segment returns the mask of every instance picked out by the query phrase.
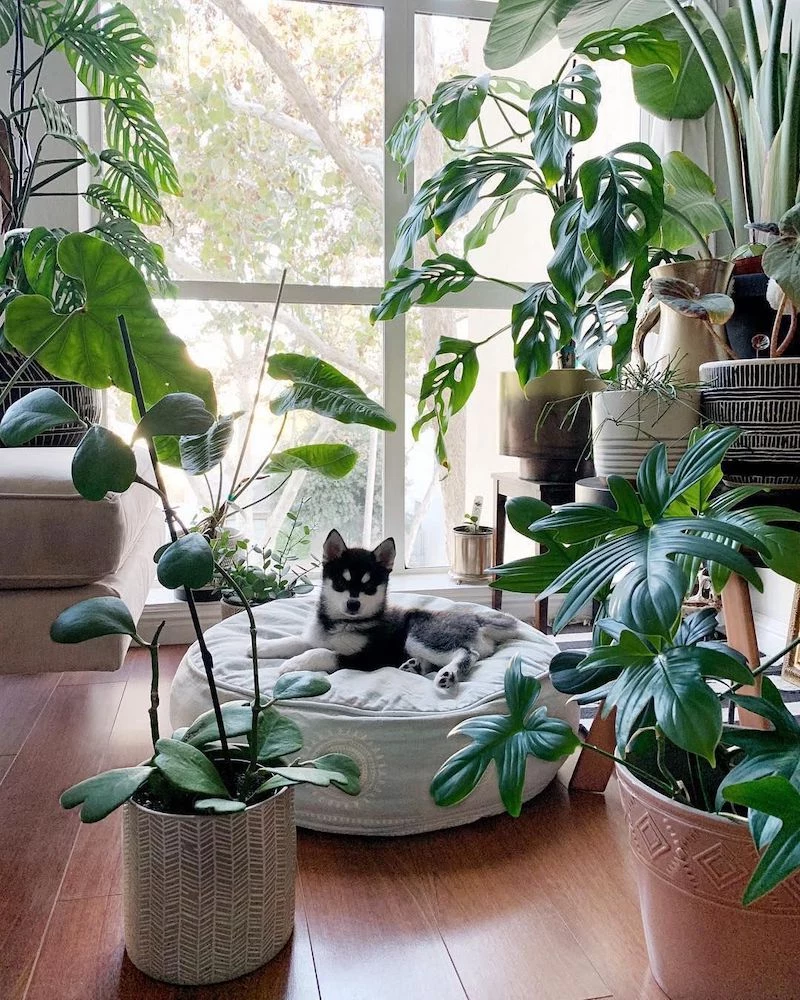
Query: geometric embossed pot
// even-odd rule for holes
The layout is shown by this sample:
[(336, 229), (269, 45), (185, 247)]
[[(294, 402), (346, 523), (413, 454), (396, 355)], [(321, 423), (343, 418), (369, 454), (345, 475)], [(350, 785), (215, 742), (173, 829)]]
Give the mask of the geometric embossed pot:
[(636, 865), (641, 911), (651, 970), (655, 980), (671, 1000), (796, 1000), (800, 993), (800, 963), (797, 956), (800, 939), (800, 874), (795, 874), (765, 896), (745, 908), (740, 901), (758, 859), (746, 823), (741, 824), (679, 804), (648, 787), (619, 765), (617, 775)]
[(123, 859), (124, 928), (127, 953), (135, 966), (151, 978), (181, 985), (203, 985), (229, 980), (253, 971), (274, 957), (285, 946), (293, 930), (296, 863), (296, 841), (292, 788), (283, 788), (271, 797), (240, 812), (218, 815), (183, 815), (152, 811), (129, 800), (123, 808)]
[(800, 358), (785, 358), (711, 362), (700, 366), (703, 417), (709, 422), (721, 426), (739, 426), (742, 430), (741, 436), (733, 443), (723, 461), (723, 471), (726, 482), (737, 484), (760, 484), (776, 487), (800, 487)]

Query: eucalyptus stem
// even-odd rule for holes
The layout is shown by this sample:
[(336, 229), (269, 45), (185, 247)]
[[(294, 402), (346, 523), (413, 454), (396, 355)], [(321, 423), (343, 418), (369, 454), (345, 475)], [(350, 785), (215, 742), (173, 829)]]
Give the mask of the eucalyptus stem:
[(166, 624), (164, 619), (155, 631), (152, 641), (148, 645), (151, 661), (150, 707), (148, 711), (150, 722), (151, 736), (154, 752), (156, 752), (156, 745), (160, 737), (158, 714), (159, 703), (159, 649), (158, 642), (162, 631)]

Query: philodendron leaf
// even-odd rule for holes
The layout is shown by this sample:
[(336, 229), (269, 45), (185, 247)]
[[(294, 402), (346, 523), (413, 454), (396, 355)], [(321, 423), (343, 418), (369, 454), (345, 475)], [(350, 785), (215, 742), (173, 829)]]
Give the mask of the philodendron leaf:
[(169, 545), (158, 558), (157, 575), (160, 583), (169, 590), (183, 587), (190, 589), (199, 589), (211, 582), (214, 574), (214, 559), (212, 549), (204, 536), (196, 532), (190, 532)]
[(100, 501), (110, 492), (123, 493), (131, 486), (137, 475), (136, 458), (130, 446), (107, 428), (94, 424), (87, 431), (74, 453), (71, 470), (73, 483), (78, 492), (88, 500)]
[(329, 753), (316, 758), (313, 762), (316, 768), (324, 771), (333, 772), (343, 775), (345, 780), (331, 778), (331, 784), (350, 795), (358, 795), (361, 789), (360, 782), (361, 771), (359, 765), (348, 755), (340, 753)]
[(72, 644), (103, 636), (119, 634), (137, 637), (136, 627), (129, 609), (121, 599), (114, 597), (98, 597), (87, 599), (70, 606), (59, 614), (50, 627), (50, 637), (54, 642)]
[(479, 116), (489, 88), (490, 78), (488, 74), (478, 76), (460, 75), (439, 84), (434, 91), (428, 112), (431, 123), (444, 137), (453, 141), (460, 142), (466, 137), (469, 129)]
[(800, 868), (800, 793), (788, 779), (782, 776), (774, 775), (725, 787), (724, 797), (729, 801), (775, 818), (781, 823), (763, 854), (745, 891), (743, 903), (747, 905), (767, 894)]
[(282, 675), (278, 678), (275, 684), (272, 695), (275, 700), (288, 700), (316, 696), (327, 692), (331, 686), (330, 681), (326, 674), (306, 671)]
[(541, 689), (538, 679), (522, 672), (522, 658), (515, 655), (506, 673), (505, 688), (510, 714), (483, 716), (468, 719), (457, 725), (450, 734), (468, 736), (473, 742), (457, 752), (442, 765), (431, 783), (431, 795), (439, 806), (453, 805), (464, 800), (474, 789), (493, 760), (497, 770), (500, 795), (504, 806), (511, 815), (518, 816), (521, 810), (527, 757), (532, 756), (549, 761), (555, 761), (572, 752), (580, 743), (568, 723), (548, 716), (545, 706), (534, 707)]
[(257, 745), (258, 759), (262, 764), (301, 750), (303, 743), (302, 735), (298, 726), (293, 720), (279, 714), (273, 707), (266, 709), (260, 714), (257, 733)]
[(651, 282), (652, 295), (658, 301), (684, 316), (707, 321), (713, 324), (724, 324), (733, 314), (734, 304), (730, 296), (720, 293), (702, 293), (696, 285), (679, 278), (653, 278)]
[(154, 771), (154, 766), (143, 766), (115, 769), (90, 777), (66, 790), (60, 797), (60, 805), (66, 809), (81, 805), (80, 817), (83, 823), (93, 823), (102, 819), (130, 799), (133, 794), (143, 785)]
[(125, 316), (141, 381), (146, 406), (151, 406), (164, 395), (174, 392), (190, 392), (202, 398), (211, 412), (217, 411), (211, 373), (194, 365), (183, 342), (171, 333), (157, 311), (142, 276), (125, 257), (103, 240), (81, 233), (71, 233), (60, 240), (57, 253), (58, 268), (84, 290), (85, 302), (66, 315), (55, 312), (48, 298), (36, 295), (20, 295), (8, 306), (4, 331), (8, 341), (27, 356), (38, 350), (37, 359), (51, 373), (63, 379), (76, 381), (89, 387), (104, 389), (115, 385), (132, 394), (132, 384), (118, 325), (118, 315)]
[(154, 404), (140, 421), (135, 430), (134, 439), (159, 435), (174, 436), (203, 434), (211, 428), (215, 421), (214, 415), (207, 409), (204, 402), (201, 398), (190, 393), (172, 393), (163, 397)]
[(571, 48), (578, 46), (582, 40), (591, 33), (606, 30), (617, 30), (642, 25), (652, 27), (648, 23), (664, 12), (664, 0), (571, 0), (568, 11), (559, 23), (558, 30), (559, 40), (564, 47)]
[(272, 355), (269, 360), (268, 371), (270, 377), (279, 380), (289, 381), (291, 385), (271, 401), (270, 408), (274, 414), (279, 415), (295, 410), (308, 410), (346, 424), (361, 424), (387, 431), (395, 431), (396, 425), (383, 407), (366, 396), (358, 386), (334, 367), (319, 358), (288, 353)]
[(559, 23), (574, 5), (575, 0), (499, 0), (488, 34), (484, 49), (484, 58), (487, 66), (492, 69), (504, 69), (512, 66), (540, 49), (555, 36)]
[(221, 463), (232, 440), (234, 420), (240, 416), (241, 412), (222, 416), (204, 433), (188, 436), (182, 436), (179, 441), (181, 465), (184, 470), (191, 475), (203, 475)]
[(171, 784), (188, 793), (224, 798), (231, 798), (214, 765), (200, 750), (185, 742), (168, 739), (159, 739), (156, 744), (157, 755), (154, 761), (155, 765)]
[(220, 798), (204, 798), (194, 801), (194, 809), (196, 813), (223, 814), (245, 811), (246, 805), (244, 801)]
[[(250, 703), (242, 702), (226, 702), (220, 707), (226, 736), (230, 739), (250, 733), (252, 726), (252, 709)], [(185, 731), (180, 737), (180, 740), (199, 748), (220, 739), (219, 729), (214, 711), (208, 710), (197, 718)]]
[(535, 92), (529, 106), (528, 117), (532, 131), (531, 150), (548, 186), (553, 186), (563, 177), (570, 150), (577, 143), (587, 140), (594, 133), (597, 123), (601, 90), (599, 78), (591, 66), (580, 64), (567, 70), (561, 78)]
[(520, 534), (535, 541), (539, 540), (536, 534), (531, 532), (531, 527), (535, 522), (552, 513), (552, 508), (546, 502), (530, 497), (515, 497), (508, 499), (505, 505), (505, 513), (511, 527)]
[(261, 470), (262, 474), (274, 474), (287, 475), (299, 470), (316, 472), (328, 478), (339, 479), (349, 474), (357, 463), (358, 453), (349, 445), (337, 443), (302, 445), (273, 454), (269, 461)]
[(37, 435), (58, 426), (67, 425), (85, 425), (84, 421), (62, 396), (53, 389), (42, 387), (26, 394), (9, 406), (0, 420), (0, 441), (7, 447), (16, 447), (25, 444)]
[(704, 237), (721, 230), (728, 230), (731, 224), (726, 210), (716, 196), (714, 180), (682, 152), (674, 151), (661, 158), (664, 174), (665, 210), (658, 233), (653, 238), (654, 244), (674, 252), (690, 247), (696, 242), (696, 235), (681, 221), (684, 216)]

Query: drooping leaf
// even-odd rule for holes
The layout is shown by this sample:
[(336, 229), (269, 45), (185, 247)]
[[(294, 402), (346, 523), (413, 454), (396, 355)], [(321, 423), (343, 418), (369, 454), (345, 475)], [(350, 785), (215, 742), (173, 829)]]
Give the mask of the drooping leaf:
[[(224, 702), (220, 707), (226, 736), (230, 739), (250, 733), (252, 726), (252, 707), (248, 702)], [(220, 733), (215, 714), (212, 709), (201, 714), (184, 732), (179, 739), (196, 747), (201, 748), (220, 739)]]
[(279, 415), (295, 410), (308, 410), (346, 424), (361, 424), (387, 431), (395, 431), (396, 425), (383, 407), (366, 396), (358, 386), (333, 366), (319, 358), (287, 353), (271, 355), (268, 364), (269, 377), (279, 380), (289, 381), (291, 385), (271, 401), (270, 408), (274, 414)]
[(270, 707), (266, 709), (260, 714), (257, 733), (257, 746), (258, 758), (261, 763), (266, 763), (293, 753), (300, 750), (303, 744), (303, 739), (299, 728), (293, 720), (279, 714), (275, 709)]
[(775, 241), (768, 245), (762, 257), (762, 261), (765, 274), (774, 279), (796, 308), (800, 305), (800, 214), (794, 207), (781, 218), (779, 225), (779, 236)]
[(724, 324), (734, 313), (734, 302), (727, 294), (710, 292), (704, 293), (695, 285), (683, 279), (675, 278), (652, 278), (651, 286), (653, 298), (684, 316), (707, 321), (713, 324)]
[[(127, 217), (103, 217), (92, 229), (92, 233), (118, 251), (141, 274), (148, 286), (165, 296), (175, 296), (175, 287), (171, 280), (165, 261), (164, 251), (162, 246), (146, 237), (137, 224)], [(100, 195), (96, 193), (94, 201), (99, 204), (109, 204), (109, 197), (103, 202)]]
[(34, 93), (33, 98), (40, 112), (44, 131), (48, 135), (66, 142), (73, 147), (86, 162), (97, 171), (100, 161), (97, 153), (91, 149), (77, 130), (65, 106), (50, 98), (40, 86)]
[(638, 26), (653, 27), (649, 23), (664, 12), (664, 0), (573, 0), (567, 13), (560, 22), (558, 28), (559, 39), (563, 46), (570, 48), (580, 45), (582, 39), (598, 31), (616, 30)]
[(553, 686), (560, 692), (571, 696), (586, 694), (611, 683), (619, 676), (622, 666), (606, 663), (583, 665), (588, 651), (579, 651), (567, 650), (556, 655), (550, 663), (550, 673)]
[(199, 589), (210, 583), (214, 574), (214, 558), (212, 550), (206, 538), (198, 532), (189, 532), (167, 546), (157, 560), (157, 575), (160, 583), (169, 590), (183, 587), (187, 589)]
[(137, 163), (124, 157), (118, 150), (108, 148), (101, 151), (100, 160), (105, 166), (103, 177), (105, 185), (127, 208), (132, 220), (147, 225), (156, 225), (162, 222), (165, 216), (158, 189), (147, 171)]
[(575, 309), (579, 300), (599, 271), (593, 255), (587, 255), (585, 238), (586, 212), (582, 199), (573, 197), (556, 210), (551, 221), (550, 238), (555, 251), (547, 266), (548, 274), (554, 286), (571, 309)]
[(484, 60), (490, 69), (504, 69), (512, 66), (538, 51), (555, 36), (559, 24), (574, 4), (574, 0), (499, 0), (488, 34), (484, 49)]
[(95, 597), (78, 602), (61, 612), (50, 627), (50, 637), (54, 642), (72, 644), (103, 636), (119, 634), (137, 637), (136, 627), (131, 614), (125, 603), (117, 597)]
[(304, 445), (286, 449), (273, 455), (265, 466), (261, 469), (262, 474), (274, 474), (287, 475), (299, 470), (316, 472), (328, 478), (339, 479), (350, 473), (357, 462), (358, 454), (353, 448), (345, 444), (328, 443), (328, 444)]
[(612, 363), (620, 363), (629, 356), (636, 319), (635, 303), (630, 293), (624, 288), (613, 288), (595, 301), (579, 307), (576, 311), (573, 323), (576, 358), (584, 368), (599, 376), (602, 354), (608, 347), (612, 348)]
[(51, 388), (42, 387), (34, 390), (21, 397), (9, 406), (0, 420), (0, 441), (7, 447), (16, 447), (25, 444), (38, 435), (53, 428), (64, 425), (84, 425), (84, 421), (74, 409), (61, 395)]
[(289, 766), (285, 767), (277, 766), (272, 766), (268, 769), (280, 777), (288, 779), (293, 783), (305, 783), (323, 787), (333, 784), (340, 788), (348, 784), (348, 775), (338, 771), (322, 769), (315, 766)]
[(66, 790), (60, 797), (60, 805), (66, 809), (81, 805), (80, 818), (83, 823), (94, 823), (104, 818), (127, 801), (147, 780), (156, 769), (151, 766), (143, 766), (114, 769), (92, 776)]
[(163, 397), (154, 404), (139, 422), (134, 433), (134, 439), (165, 435), (171, 436), (203, 434), (214, 425), (214, 415), (206, 409), (204, 401), (199, 397), (189, 393), (172, 393)]
[(550, 370), (554, 353), (572, 340), (572, 315), (569, 308), (555, 288), (549, 282), (538, 282), (529, 286), (524, 298), (512, 307), (512, 323), (511, 330), (514, 347), (515, 366), (522, 385)]
[(398, 180), (402, 183), (406, 180), (407, 170), (416, 157), (424, 126), (428, 121), (428, 106), (422, 99), (415, 99), (407, 107), (403, 114), (394, 127), (386, 143), (387, 149), (392, 159), (400, 165)]
[(328, 677), (325, 673), (304, 672), (281, 675), (277, 680), (274, 687), (272, 697), (277, 700), (288, 700), (316, 696), (327, 692), (331, 685)]
[(533, 135), (531, 142), (531, 150), (548, 186), (554, 185), (563, 177), (569, 153), (574, 145), (590, 138), (596, 129), (601, 92), (600, 82), (594, 70), (585, 63), (568, 69), (561, 78), (535, 92), (529, 107), (528, 116)]
[(464, 237), (464, 254), (484, 246), (505, 220), (514, 212), (525, 195), (531, 193), (531, 189), (521, 188), (492, 200), (489, 206), (477, 222)]
[(131, 486), (137, 475), (136, 458), (130, 446), (108, 429), (99, 425), (92, 425), (86, 432), (77, 447), (72, 460), (72, 478), (75, 488), (86, 499), (99, 501), (109, 492), (123, 493)]
[(169, 142), (157, 120), (153, 104), (144, 93), (127, 93), (108, 100), (105, 105), (106, 136), (110, 146), (142, 167), (161, 191), (180, 196), (181, 190), (176, 168), (171, 156)]
[(231, 798), (212, 761), (200, 750), (188, 743), (169, 739), (159, 739), (156, 744), (157, 754), (154, 761), (156, 767), (172, 785), (187, 793), (222, 798)]
[(348, 755), (341, 753), (329, 753), (316, 758), (313, 763), (316, 768), (325, 771), (338, 773), (344, 776), (344, 780), (331, 778), (331, 784), (350, 795), (358, 795), (361, 789), (360, 782), (361, 771), (359, 765)]
[(233, 422), (242, 413), (236, 413), (220, 417), (204, 434), (181, 437), (179, 443), (182, 469), (191, 475), (202, 475), (214, 468), (223, 460), (233, 436)]
[(469, 129), (479, 116), (488, 92), (490, 79), (488, 73), (478, 76), (460, 75), (439, 84), (434, 91), (428, 112), (431, 123), (444, 136), (448, 139), (459, 142), (466, 137)]
[(372, 323), (388, 320), (405, 313), (415, 304), (429, 304), (437, 301), (447, 294), (460, 292), (471, 284), (477, 275), (475, 271), (467, 261), (447, 253), (435, 258), (426, 260), (420, 268), (400, 267), (388, 282), (382, 292), (379, 303), (371, 310), (370, 319)]

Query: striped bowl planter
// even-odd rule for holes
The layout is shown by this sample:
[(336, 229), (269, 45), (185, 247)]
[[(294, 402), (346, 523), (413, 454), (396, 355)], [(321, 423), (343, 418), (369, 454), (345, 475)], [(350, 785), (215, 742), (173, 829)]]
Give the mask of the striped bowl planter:
[[(52, 388), (64, 398), (87, 423), (99, 423), (102, 410), (102, 395), (99, 390), (88, 388), (78, 383), (64, 381), (54, 376), (35, 361), (26, 368), (19, 381), (15, 383), (9, 395), (0, 406), (0, 417), (12, 403), (38, 388)], [(75, 447), (85, 434), (85, 429), (78, 424), (71, 427), (59, 427), (37, 436), (28, 443), (27, 447)], [(24, 359), (20, 354), (0, 351), (0, 392), (16, 373)]]
[(293, 790), (287, 787), (274, 796), (243, 811), (226, 815), (182, 815), (157, 812), (128, 801), (123, 808), (123, 881), (125, 944), (130, 959), (137, 968), (154, 979), (181, 985), (202, 985), (226, 981), (253, 971), (274, 957), (285, 946), (293, 930), (296, 865), (296, 839)]
[(800, 359), (794, 358), (710, 362), (700, 367), (703, 417), (706, 421), (721, 426), (739, 426), (743, 433), (729, 450), (722, 465), (726, 482), (733, 484), (748, 484), (787, 488), (800, 487)]

